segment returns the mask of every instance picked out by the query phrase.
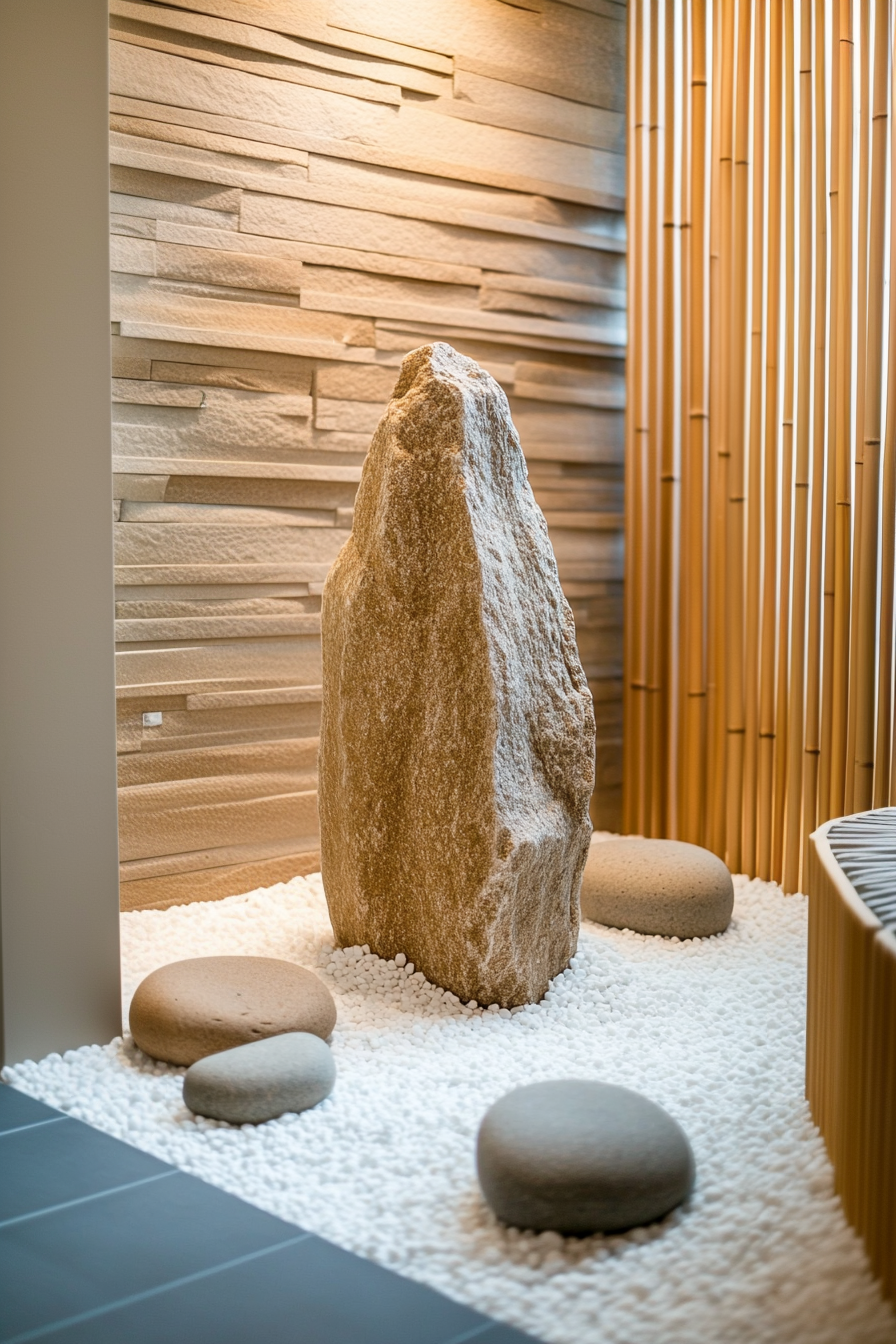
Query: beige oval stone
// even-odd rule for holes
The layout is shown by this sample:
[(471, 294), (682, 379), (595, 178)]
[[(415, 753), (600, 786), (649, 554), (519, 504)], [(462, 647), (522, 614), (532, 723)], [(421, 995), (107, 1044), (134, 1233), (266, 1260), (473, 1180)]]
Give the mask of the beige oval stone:
[(246, 956), (199, 957), (175, 962), (155, 970), (141, 982), (130, 1005), (129, 1024), (134, 1041), (147, 1055), (176, 1065), (190, 1065), (200, 1058), (248, 1043), (289, 1032), (308, 1032), (326, 1040), (336, 1023), (336, 1006), (328, 989), (314, 973), (281, 959)]
[(724, 931), (730, 922), (734, 898), (732, 878), (727, 866), (709, 850), (677, 840), (627, 838), (609, 841), (592, 840), (581, 885), (581, 910), (584, 918), (613, 927), (625, 928), (642, 933), (683, 939), (708, 936)]

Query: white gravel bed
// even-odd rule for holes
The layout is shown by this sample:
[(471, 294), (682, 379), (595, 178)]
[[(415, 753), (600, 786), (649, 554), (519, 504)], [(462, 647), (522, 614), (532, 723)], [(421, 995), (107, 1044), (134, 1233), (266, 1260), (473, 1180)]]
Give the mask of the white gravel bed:
[[(3, 1077), (21, 1089), (263, 1208), (555, 1344), (875, 1344), (896, 1340), (896, 1323), (869, 1275), (861, 1244), (846, 1223), (833, 1191), (831, 1170), (803, 1096), (806, 902), (765, 883), (737, 878), (735, 919), (725, 935), (685, 944), (584, 924), (576, 958), (540, 1004), (510, 1013), (467, 1009), (410, 971), (354, 950), (335, 953), (320, 878), (315, 876), (227, 900), (122, 915), (125, 997), (152, 968), (186, 956), (232, 953), (279, 956), (319, 970), (337, 998), (339, 1018), (332, 1042), (338, 1073), (335, 1092), (313, 1111), (242, 1129), (193, 1117), (181, 1102), (182, 1071), (152, 1062), (127, 1037), (8, 1068)], [(697, 1187), (687, 1206), (651, 1228), (583, 1239), (522, 1233), (499, 1225), (481, 1199), (475, 1176), (474, 1145), (478, 1124), (489, 1104), (516, 1084), (561, 1077), (595, 1078), (635, 1088), (667, 1108), (688, 1132), (697, 1159)]]

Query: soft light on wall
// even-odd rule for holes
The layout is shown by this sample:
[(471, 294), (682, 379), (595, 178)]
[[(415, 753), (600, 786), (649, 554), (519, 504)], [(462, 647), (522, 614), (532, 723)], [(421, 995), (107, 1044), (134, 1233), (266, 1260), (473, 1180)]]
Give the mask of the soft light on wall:
[(580, 652), (599, 709), (598, 780), (593, 809), (597, 824), (618, 826), (621, 749), (621, 622), (624, 299), (625, 10), (607, 0), (595, 12), (550, 0), (430, 0), (410, 6), (371, 0), (181, 0), (177, 5), (112, 0), (112, 216), (120, 798), (123, 904), (129, 908), (243, 892), (317, 868), (316, 754), (320, 700), (319, 607), (323, 578), (348, 533), (361, 463), (406, 351), (444, 338), (491, 370), (507, 391), (577, 624)]
[(826, 818), (895, 800), (893, 739), (894, 525), (896, 510), (896, 317), (891, 294), (893, 7), (884, 0), (637, 0), (630, 6), (630, 337), (628, 455), (624, 826), (627, 830), (678, 837), (712, 847), (735, 870), (777, 879), (790, 891), (799, 887), (806, 836)]

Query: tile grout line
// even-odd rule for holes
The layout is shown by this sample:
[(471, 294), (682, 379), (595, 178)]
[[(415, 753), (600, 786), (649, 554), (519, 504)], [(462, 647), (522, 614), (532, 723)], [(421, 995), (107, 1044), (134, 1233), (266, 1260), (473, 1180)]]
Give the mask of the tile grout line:
[(63, 1120), (73, 1118), (64, 1114), (52, 1117), (48, 1119), (29, 1123), (0, 1131), (0, 1139), (8, 1135), (21, 1133), (21, 1132), (48, 1125), (58, 1123)]
[(130, 1182), (104, 1189), (84, 1196), (46, 1207), (0, 1221), (0, 1231), (37, 1218), (101, 1199), (116, 1193), (137, 1188), (178, 1174), (177, 1168)]
[(458, 1335), (453, 1336), (444, 1344), (466, 1344), (467, 1341), (471, 1341), (489, 1331), (496, 1325), (501, 1323), (494, 1320), (486, 1320), (483, 1324), (472, 1328)]
[(305, 1232), (300, 1235), (202, 1270), (108, 1303), (90, 1310), (23, 1332), (6, 1340), (4, 1344), (24, 1344), (29, 1341), (44, 1337), (66, 1328), (110, 1313), (115, 1310), (146, 1300), (164, 1293), (228, 1270), (309, 1239), (314, 1234)]

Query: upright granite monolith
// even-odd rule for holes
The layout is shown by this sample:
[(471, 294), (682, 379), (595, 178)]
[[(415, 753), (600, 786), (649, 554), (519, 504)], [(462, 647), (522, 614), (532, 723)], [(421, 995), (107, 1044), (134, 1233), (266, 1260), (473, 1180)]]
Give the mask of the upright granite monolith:
[(336, 938), (342, 946), (364, 945), (385, 959), (403, 952), (428, 979), (467, 1000), (508, 1007), (539, 999), (576, 950), (580, 881), (591, 834), (588, 807), (593, 778), (594, 724), (592, 702), (576, 648), (573, 616), (562, 593), (546, 524), (533, 496), (505, 395), (489, 373), (440, 342), (409, 353), (364, 465), (351, 534), (329, 574), (322, 599), (323, 695), (319, 782), (323, 882)]

